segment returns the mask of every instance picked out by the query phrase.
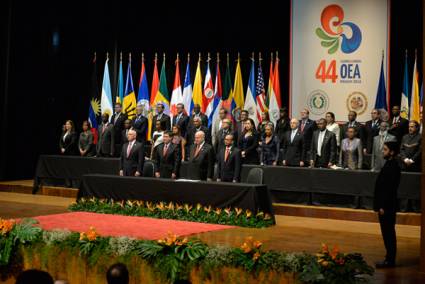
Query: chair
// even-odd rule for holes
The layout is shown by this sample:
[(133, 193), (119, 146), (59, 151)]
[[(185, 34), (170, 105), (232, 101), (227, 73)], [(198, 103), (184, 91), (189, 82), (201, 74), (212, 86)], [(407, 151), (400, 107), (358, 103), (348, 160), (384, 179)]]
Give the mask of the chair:
[(254, 168), (250, 169), (247, 176), (246, 183), (255, 184), (263, 184), (263, 169), (261, 168)]
[(143, 168), (143, 177), (154, 177), (154, 169), (155, 167), (153, 162), (149, 160), (145, 160)]

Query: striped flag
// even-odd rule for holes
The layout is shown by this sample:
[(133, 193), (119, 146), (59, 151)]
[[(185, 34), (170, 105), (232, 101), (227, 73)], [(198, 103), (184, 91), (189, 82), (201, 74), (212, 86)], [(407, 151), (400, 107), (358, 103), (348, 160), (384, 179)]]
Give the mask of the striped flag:
[(96, 52), (94, 55), (93, 64), (93, 68), (90, 93), (91, 99), (89, 106), (89, 111), (88, 120), (91, 126), (91, 129), (90, 129), (93, 134), (94, 139), (93, 143), (97, 145), (98, 135), (97, 131), (98, 125), (98, 118), (100, 114), (100, 108), (101, 110), (99, 99), (99, 88), (97, 75), (97, 71)]
[(246, 95), (244, 107), (245, 108), (243, 109), (248, 111), (249, 117), (253, 119), (256, 127), (258, 124), (259, 120), (257, 112), (256, 99), (256, 87), (255, 72), (255, 68), (254, 55), (253, 53), (251, 60), (252, 60), (250, 73), (248, 85)]
[(410, 121), (411, 120), (418, 121), (416, 122), (420, 123), (420, 106), (419, 89), (417, 63), (417, 51), (415, 51), (415, 60), (413, 74), (412, 82), (411, 97), (409, 112)]
[(199, 57), (196, 71), (193, 89), (192, 104), (191, 110), (195, 104), (199, 104), (201, 107), (202, 108), (203, 93), (202, 90), (202, 81), (201, 74), (200, 63), (201, 59), (199, 54)]
[(154, 67), (153, 76), (151, 90), (150, 102), (150, 106), (148, 114), (148, 124), (147, 139), (150, 140), (152, 136), (152, 121), (154, 114), (155, 102), (155, 98), (159, 88), (159, 80), (157, 64), (157, 55), (155, 52)]
[(182, 103), (183, 103), (183, 96), (181, 86), (180, 76), (179, 67), (179, 56), (177, 53), (177, 58), (175, 64), (176, 64), (175, 77), (174, 81), (172, 95), (171, 94), (170, 112), (173, 117), (177, 114), (177, 104)]
[(273, 53), (271, 53), (270, 66), (269, 75), (268, 86), (266, 100), (266, 107), (269, 108), (270, 99), (272, 95), (273, 85), (274, 76), (273, 67)]
[(219, 110), (221, 109), (223, 100), (222, 99), (222, 86), (220, 70), (219, 63), (219, 58), (217, 53), (217, 61), (216, 74), (214, 92), (213, 114), (212, 117), (212, 125), (215, 125), (215, 123), (219, 118)]
[(266, 102), (265, 96), (266, 98), (265, 90), (264, 79), (261, 64), (261, 56), (260, 58), (260, 62), (259, 62), (257, 78), (256, 87), (256, 96), (257, 114), (260, 124), (262, 121), (262, 114), (267, 111), (266, 103), (265, 100)]
[(183, 94), (183, 103), (187, 114), (190, 115), (192, 110), (191, 106), (192, 104), (192, 87), (190, 71), (190, 56), (188, 53), (188, 56), (186, 68), (186, 72), (184, 81)]
[(407, 50), (406, 48), (405, 59), (404, 74), (403, 83), (403, 87), (401, 97), (401, 102), (400, 107), (401, 113), (400, 111), (400, 116), (406, 119), (410, 118), (409, 117), (409, 97), (408, 99), (409, 93), (409, 85), (408, 80), (409, 82), (408, 67), (408, 61), (407, 63), (408, 57)]
[(280, 83), (279, 76), (279, 59), (277, 54), (276, 54), (274, 70), (273, 75), (273, 81), (272, 96), (270, 97), (269, 108), (270, 121), (271, 121), (275, 126), (278, 119), (279, 119), (281, 103)]
[(145, 66), (144, 59), (144, 54), (142, 54), (141, 71), (139, 83), (139, 88), (138, 93), (137, 104), (143, 106), (143, 116), (148, 116), (149, 108), (150, 104), (149, 99), (149, 94), (148, 85)]
[(135, 116), (136, 112), (136, 99), (133, 82), (132, 76), (131, 65), (131, 52), (129, 55), (129, 61), (127, 71), (126, 85), (124, 95), (125, 93), (123, 100), (123, 107), (124, 111), (128, 116), (129, 119), (131, 119)]
[(164, 113), (169, 115), (170, 111), (169, 103), (170, 103), (168, 92), (166, 77), (165, 64), (165, 53), (164, 55), (161, 70), (160, 76), (159, 87), (158, 91), (155, 97), (154, 104), (162, 103), (164, 106)]
[(202, 102), (202, 110), (208, 118), (208, 126), (210, 126), (212, 121), (211, 121), (213, 113), (214, 95), (214, 87), (210, 70), (210, 57), (208, 56), (207, 64), (207, 68), (205, 76), (203, 93)]
[(101, 114), (107, 113), (109, 115), (109, 119), (110, 119), (113, 112), (112, 98), (110, 81), (109, 70), (108, 63), (109, 65), (109, 56), (107, 53), (107, 58), (105, 64), (103, 80), (102, 84), (101, 99)]

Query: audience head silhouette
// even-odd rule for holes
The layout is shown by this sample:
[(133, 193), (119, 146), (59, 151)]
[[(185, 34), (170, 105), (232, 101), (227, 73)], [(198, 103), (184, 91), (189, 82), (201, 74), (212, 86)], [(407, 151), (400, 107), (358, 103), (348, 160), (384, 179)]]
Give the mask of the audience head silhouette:
[(53, 279), (48, 272), (43, 271), (35, 269), (32, 269), (24, 271), (23, 272), (19, 274), (16, 280), (15, 284), (54, 284), (54, 280)]
[(124, 264), (120, 263), (116, 263), (109, 267), (108, 271), (107, 272), (107, 283), (110, 284), (128, 284), (129, 282), (129, 273), (127, 268)]

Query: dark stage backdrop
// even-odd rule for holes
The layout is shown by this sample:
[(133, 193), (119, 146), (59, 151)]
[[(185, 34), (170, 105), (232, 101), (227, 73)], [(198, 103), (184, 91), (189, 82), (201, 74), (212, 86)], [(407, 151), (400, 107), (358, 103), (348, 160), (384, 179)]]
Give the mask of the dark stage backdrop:
[[(231, 54), (232, 80), (238, 51), (241, 55), (241, 62), (245, 89), (247, 85), (251, 52), (262, 52), (264, 60), (262, 65), (266, 81), (268, 77), (270, 52), (278, 51), (280, 59), (280, 81), (284, 105), (288, 102), (290, 1), (266, 1), (253, 3), (236, 1), (214, 1), (208, 6), (202, 6), (198, 3), (183, 5), (181, 1), (140, 1), (136, 4), (120, 1), (113, 5), (103, 1), (86, 1), (80, 5), (73, 2), (51, 1), (9, 1), (6, 8), (0, 10), (1, 32), (1, 73), (1, 90), (0, 179), (32, 178), (38, 155), (58, 153), (58, 143), (61, 126), (66, 119), (73, 119), (79, 131), (81, 122), (87, 118), (91, 72), (91, 59), (95, 50), (98, 54), (98, 76), (102, 76), (105, 53), (110, 52), (112, 73), (117, 71), (117, 56), (120, 51), (124, 52), (124, 68), (126, 68), (128, 52), (132, 52), (133, 60), (132, 68), (134, 83), (138, 84), (141, 53), (145, 52), (149, 87), (152, 75), (154, 53), (158, 52), (162, 61), (162, 53), (166, 53), (168, 86), (171, 94), (176, 52), (180, 53), (182, 82), (186, 60), (186, 53), (191, 52), (192, 68), (191, 72), (193, 81), (198, 51), (202, 53), (203, 60), (210, 51), (215, 61), (215, 54), (220, 51), (222, 62), (222, 76), (224, 76), (224, 59), (227, 52)], [(391, 0), (391, 67), (390, 82), (391, 104), (399, 104), (402, 85), (404, 51), (407, 47), (412, 55), (418, 47), (419, 65), (421, 69), (422, 40), (422, 5), (420, 0), (403, 1)], [(112, 89), (116, 88), (116, 80), (112, 79)], [(211, 70), (215, 74), (215, 62)], [(409, 73), (413, 65), (410, 61)]]

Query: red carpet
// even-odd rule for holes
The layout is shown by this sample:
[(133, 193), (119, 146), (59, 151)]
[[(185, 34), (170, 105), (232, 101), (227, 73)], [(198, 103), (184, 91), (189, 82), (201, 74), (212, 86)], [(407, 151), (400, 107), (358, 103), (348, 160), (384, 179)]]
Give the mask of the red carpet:
[(103, 236), (124, 236), (136, 238), (153, 240), (163, 238), (170, 232), (179, 236), (184, 236), (211, 231), (223, 230), (234, 227), (230, 226), (192, 222), (142, 217), (125, 216), (117, 215), (82, 212), (73, 212), (71, 213), (58, 214), (33, 217), (40, 222), (39, 226), (46, 230), (61, 229), (67, 229), (71, 231), (80, 232), (87, 231), (91, 225), (95, 228), (97, 233)]

